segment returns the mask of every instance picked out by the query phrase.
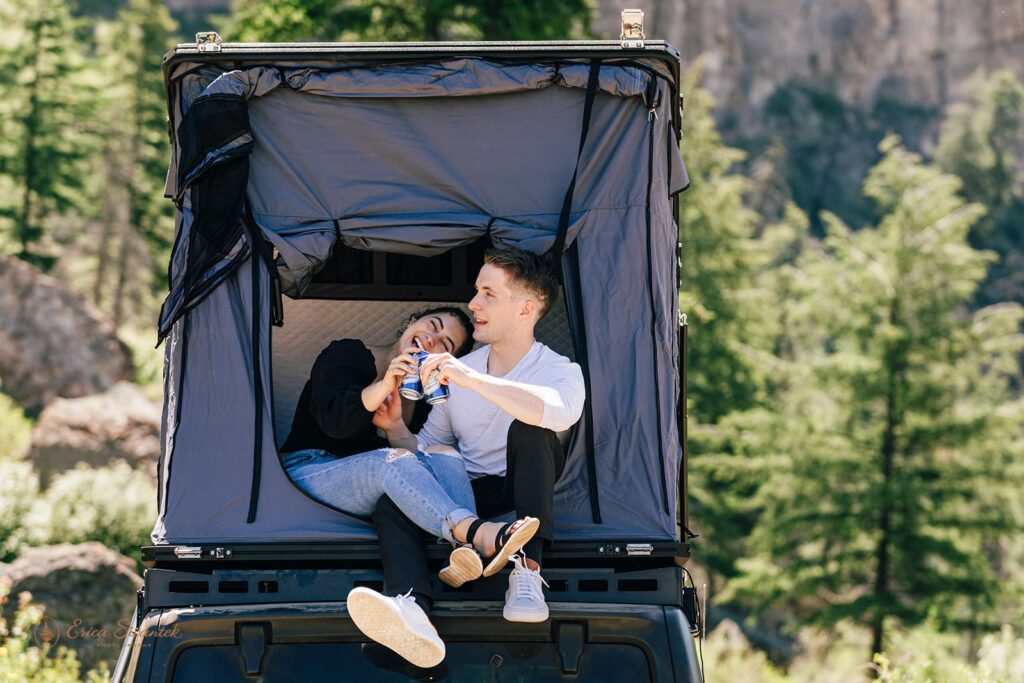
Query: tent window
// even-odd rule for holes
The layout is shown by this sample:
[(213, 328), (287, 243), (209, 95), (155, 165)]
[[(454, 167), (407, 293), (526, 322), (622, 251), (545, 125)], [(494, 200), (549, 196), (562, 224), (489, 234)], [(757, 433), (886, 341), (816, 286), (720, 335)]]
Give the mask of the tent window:
[(335, 248), (332, 256), (313, 280), (318, 283), (349, 284), (371, 284), (374, 279), (373, 256), (371, 252), (364, 251), (338, 244)]
[[(427, 257), (399, 254), (387, 254), (386, 263), (387, 274), (386, 279), (388, 285), (415, 285), (450, 286), (453, 282), (453, 260), (451, 251), (436, 256)], [(465, 281), (464, 274), (461, 280)]]
[(439, 301), (467, 302), (473, 297), (475, 277), (483, 264), (483, 252), (492, 245), (488, 237), (434, 256), (426, 256), (366, 251), (338, 244), (329, 260), (315, 276), (302, 297), (308, 299)]

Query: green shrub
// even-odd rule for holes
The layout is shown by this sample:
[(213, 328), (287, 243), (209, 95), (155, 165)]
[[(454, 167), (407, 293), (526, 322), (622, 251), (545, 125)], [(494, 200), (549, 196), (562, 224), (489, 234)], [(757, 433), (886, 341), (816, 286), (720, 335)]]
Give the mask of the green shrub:
[(0, 561), (9, 562), (15, 557), (19, 549), (26, 541), (27, 518), (39, 493), (39, 480), (30, 463), (25, 461), (0, 459)]
[(764, 653), (752, 647), (735, 624), (725, 621), (707, 635), (702, 645), (705, 667), (705, 679), (711, 681), (741, 681), (745, 683), (783, 683), (788, 680), (785, 674), (772, 665)]
[(1024, 683), (1024, 634), (1017, 635), (1009, 625), (1004, 625), (1000, 633), (986, 635), (983, 639), (979, 650), (978, 669), (991, 674), (994, 680), (1004, 681), (1006, 683)]
[(30, 442), (32, 428), (33, 424), (24, 414), (16, 402), (4, 394), (0, 394), (0, 460), (17, 457), (23, 454)]
[(1017, 637), (1010, 626), (1004, 626), (1001, 631), (983, 636), (977, 651), (977, 662), (967, 662), (959, 651), (962, 644), (962, 633), (941, 633), (926, 625), (903, 632), (896, 631), (886, 654), (875, 658), (875, 666), (879, 680), (890, 683), (1024, 683), (1024, 638)]
[(156, 514), (156, 489), (146, 475), (132, 469), (127, 463), (118, 463), (110, 467), (94, 469), (81, 465), (58, 476), (35, 505), (28, 520), (33, 542), (38, 544), (73, 543), (97, 541), (130, 557), (137, 557), (140, 545), (147, 544)]
[(964, 634), (960, 632), (941, 632), (927, 625), (911, 629), (893, 629), (886, 653), (875, 657), (872, 663), (862, 657), (870, 642), (870, 633), (848, 622), (830, 630), (804, 628), (797, 634), (796, 655), (784, 668), (773, 665), (762, 651), (752, 647), (733, 624), (724, 623), (710, 633), (703, 645), (707, 681), (742, 681), (746, 683), (839, 683), (876, 680), (885, 683), (1024, 683), (1024, 637), (1007, 624), (1001, 631), (983, 636), (974, 657), (965, 660)]
[[(54, 652), (45, 637), (39, 637), (42, 632), (44, 611), (42, 607), (31, 604), (28, 593), (23, 593), (19, 598), (19, 606), (10, 623), (0, 615), (0, 681), (30, 681), (34, 683), (78, 683), (80, 679), (80, 664), (74, 652), (60, 645)], [(109, 681), (109, 674), (105, 665), (101, 665), (100, 669), (89, 671), (83, 679), (84, 683), (105, 683)], [(7, 602), (10, 587), (10, 583), (0, 583), (0, 602)]]
[(122, 327), (118, 332), (119, 337), (129, 349), (133, 365), (135, 377), (135, 382), (148, 397), (158, 400), (162, 398), (162, 382), (164, 357), (162, 348), (156, 348), (156, 335), (155, 330), (139, 330), (129, 327)]

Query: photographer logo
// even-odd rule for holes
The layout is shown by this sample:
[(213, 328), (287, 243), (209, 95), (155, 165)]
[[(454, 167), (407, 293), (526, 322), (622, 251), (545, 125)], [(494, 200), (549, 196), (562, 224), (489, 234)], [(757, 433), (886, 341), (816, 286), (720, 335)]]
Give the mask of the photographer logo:
[(50, 617), (46, 617), (36, 624), (33, 630), (33, 635), (36, 645), (41, 648), (50, 648), (56, 645), (60, 641), (62, 629), (59, 623), (54, 619)]

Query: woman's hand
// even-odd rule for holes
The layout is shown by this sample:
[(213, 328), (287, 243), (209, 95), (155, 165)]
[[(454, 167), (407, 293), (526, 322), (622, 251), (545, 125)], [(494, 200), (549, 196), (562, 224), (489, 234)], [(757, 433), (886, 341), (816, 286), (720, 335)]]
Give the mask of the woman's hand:
[(387, 390), (389, 394), (397, 389), (407, 374), (411, 374), (417, 372), (418, 368), (418, 363), (412, 354), (420, 350), (416, 347), (410, 347), (390, 361), (389, 365), (380, 381)]
[(387, 396), (396, 391), (402, 380), (406, 375), (417, 371), (417, 361), (411, 354), (420, 351), (415, 346), (407, 349), (391, 360), (381, 380), (377, 381), (363, 389), (361, 397), (365, 409), (374, 413), (383, 403)]
[(372, 420), (372, 424), (386, 433), (393, 429), (397, 423), (402, 422), (402, 405), (401, 398), (396, 388), (388, 395), (374, 413)]

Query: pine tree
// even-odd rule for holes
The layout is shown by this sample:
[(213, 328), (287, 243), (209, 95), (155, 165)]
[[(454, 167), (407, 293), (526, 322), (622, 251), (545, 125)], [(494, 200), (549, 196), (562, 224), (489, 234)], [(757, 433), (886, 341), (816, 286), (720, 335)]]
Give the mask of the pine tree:
[(827, 626), (849, 619), (872, 630), (872, 653), (883, 651), (888, 624), (914, 625), (928, 618), (947, 626), (979, 625), (1000, 591), (984, 552), (987, 543), (1021, 527), (1018, 495), (1024, 458), (1021, 452), (1021, 405), (1010, 401), (1012, 383), (1020, 373), (1015, 355), (1024, 347), (1019, 328), (1024, 317), (1020, 306), (1004, 304), (969, 313), (965, 305), (984, 277), (993, 255), (973, 249), (966, 238), (984, 210), (959, 198), (959, 180), (923, 163), (890, 136), (881, 144), (882, 160), (869, 174), (863, 188), (882, 216), (878, 225), (854, 231), (827, 213), (825, 250), (806, 249), (797, 259), (790, 311), (794, 318), (789, 354), (778, 354), (783, 376), (800, 379), (781, 386), (773, 411), (749, 422), (745, 443), (767, 463), (755, 505), (762, 511), (751, 537), (750, 556), (740, 564), (745, 576), (732, 583), (731, 594), (759, 610), (771, 605), (787, 607), (803, 622)]
[(687, 73), (681, 88), (685, 96), (684, 135), (681, 147), (692, 185), (682, 197), (679, 222), (683, 251), (680, 308), (689, 316), (688, 375), (688, 394), (691, 401), (690, 416), (703, 423), (713, 423), (728, 413), (753, 407), (758, 401), (759, 382), (756, 370), (748, 355), (752, 330), (746, 324), (750, 309), (745, 298), (752, 285), (753, 259), (751, 244), (757, 216), (744, 205), (744, 195), (749, 189), (749, 181), (734, 171), (734, 166), (744, 159), (743, 153), (724, 144), (712, 118), (713, 96), (698, 86), (702, 65), (698, 62)]
[(1022, 132), (1024, 128), (1024, 84), (1008, 71), (999, 71), (978, 85), (964, 101), (951, 106), (943, 123), (935, 159), (943, 169), (958, 176), (962, 182), (961, 194), (969, 201), (981, 203), (987, 208), (987, 215), (975, 225), (971, 238), (976, 247), (993, 249), (1000, 256), (999, 261), (991, 270), (978, 299), (983, 304), (1001, 300), (1024, 301), (1024, 185)]
[(242, 41), (369, 40), (383, 41), (446, 40), (552, 40), (587, 36), (592, 8), (587, 0), (572, 0), (556, 3), (537, 0), (427, 0), (420, 2), (405, 0), (261, 0), (257, 2), (235, 0), (232, 15), (221, 28), (226, 39)]
[(715, 578), (732, 576), (756, 515), (748, 504), (761, 481), (750, 475), (749, 454), (728, 446), (729, 425), (723, 423), (731, 413), (753, 409), (763, 398), (761, 374), (755, 362), (756, 350), (766, 342), (755, 320), (753, 277), (756, 266), (752, 240), (758, 217), (745, 206), (744, 195), (751, 188), (748, 180), (734, 171), (744, 154), (723, 144), (712, 117), (713, 97), (698, 86), (702, 66), (699, 61), (688, 70), (681, 87), (685, 99), (682, 150), (692, 185), (680, 198), (679, 228), (682, 245), (682, 284), (679, 307), (688, 317), (687, 382), (689, 426), (690, 505), (693, 528), (701, 534), (699, 557), (713, 571)]
[(113, 21), (98, 26), (98, 53), (107, 77), (104, 85), (103, 144), (96, 166), (101, 170), (98, 204), (100, 208), (99, 235), (87, 237), (96, 244), (87, 250), (96, 253), (96, 265), (92, 287), (94, 301), (111, 312), (115, 325), (123, 324), (133, 309), (150, 302), (155, 291), (164, 285), (165, 272), (159, 264), (165, 260), (173, 232), (172, 206), (163, 196), (163, 187), (169, 155), (169, 146), (166, 133), (166, 107), (161, 68), (163, 53), (172, 46), (176, 25), (161, 0), (130, 0)]
[(11, 0), (0, 7), (0, 18), (10, 36), (0, 47), (0, 141), (0, 175), (4, 176), (4, 197), (0, 201), (0, 213), (7, 249), (35, 265), (47, 268), (54, 262), (53, 246), (45, 244), (48, 222), (80, 205), (83, 182), (87, 172), (82, 163), (89, 143), (81, 125), (93, 114), (92, 90), (81, 79), (84, 58), (76, 42), (76, 25), (62, 0)]

